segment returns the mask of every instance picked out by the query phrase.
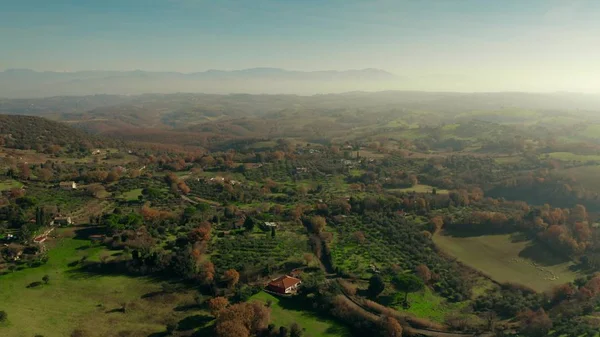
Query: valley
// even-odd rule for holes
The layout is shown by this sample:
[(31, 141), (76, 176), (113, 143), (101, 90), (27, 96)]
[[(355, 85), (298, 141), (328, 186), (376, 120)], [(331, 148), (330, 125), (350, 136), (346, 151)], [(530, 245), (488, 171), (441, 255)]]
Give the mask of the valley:
[[(91, 97), (0, 101), (0, 111), (17, 113), (0, 116), (0, 311), (6, 312), (0, 330), (8, 336), (236, 336), (292, 334), (299, 336), (364, 336), (388, 329), (410, 336), (534, 336), (525, 327), (533, 325), (548, 337), (596, 336), (600, 307), (598, 195), (595, 173), (600, 167), (600, 140), (588, 132), (582, 139), (578, 130), (600, 123), (593, 113), (574, 114), (570, 109), (548, 112), (545, 105), (560, 102), (561, 96), (549, 96), (548, 103), (522, 96), (490, 95), (499, 102), (483, 104), (481, 95), (388, 92), (314, 96), (218, 95), (184, 94), (104, 97), (101, 102)], [(284, 274), (302, 281), (294, 294), (274, 294), (267, 285)], [(519, 108), (501, 108), (501, 101), (511, 98)]]

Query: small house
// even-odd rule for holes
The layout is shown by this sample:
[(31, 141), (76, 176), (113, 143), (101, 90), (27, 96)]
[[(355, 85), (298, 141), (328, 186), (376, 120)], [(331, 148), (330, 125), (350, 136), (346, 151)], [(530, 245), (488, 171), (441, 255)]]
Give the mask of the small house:
[(72, 224), (72, 221), (70, 217), (55, 217), (53, 221), (49, 224), (52, 226), (67, 226)]
[(209, 182), (212, 183), (223, 183), (225, 180), (225, 178), (220, 176), (215, 176), (217, 177), (213, 177), (209, 179)]
[(277, 228), (277, 223), (275, 222), (265, 222), (264, 221), (262, 230), (271, 230), (273, 228)]
[(300, 279), (286, 275), (285, 275), (271, 281), (267, 286), (268, 290), (282, 295), (294, 293), (301, 284), (302, 283)]
[(65, 182), (61, 182), (59, 183), (59, 187), (64, 190), (73, 190), (77, 189), (77, 184), (73, 181), (67, 181)]

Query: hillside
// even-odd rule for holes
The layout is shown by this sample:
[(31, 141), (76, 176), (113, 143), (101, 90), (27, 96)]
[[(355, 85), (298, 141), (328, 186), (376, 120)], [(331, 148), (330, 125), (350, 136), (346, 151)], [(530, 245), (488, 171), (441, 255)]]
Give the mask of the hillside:
[(71, 127), (62, 123), (39, 117), (30, 116), (0, 115), (0, 141), (6, 148), (25, 149), (33, 149), (43, 152), (54, 152), (58, 151), (62, 148), (69, 152), (76, 152), (82, 149), (90, 149), (102, 145), (106, 145), (113, 142), (107, 142), (85, 132)]

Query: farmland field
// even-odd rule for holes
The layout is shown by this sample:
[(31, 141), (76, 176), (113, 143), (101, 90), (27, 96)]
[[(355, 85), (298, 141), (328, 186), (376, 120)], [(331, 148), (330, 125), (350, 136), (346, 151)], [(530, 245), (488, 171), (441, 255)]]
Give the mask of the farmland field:
[(19, 188), (23, 186), (23, 184), (17, 181), (13, 180), (2, 180), (4, 181), (0, 181), (0, 192), (3, 191), (9, 190), (15, 188)]
[[(177, 322), (187, 322), (185, 316), (195, 314), (199, 317), (206, 317), (206, 321), (213, 320), (201, 311), (197, 310), (182, 312), (173, 311), (174, 307), (187, 300), (184, 294), (159, 295), (160, 285), (151, 279), (122, 276), (89, 275), (79, 272), (77, 267), (69, 267), (68, 264), (85, 256), (91, 261), (96, 260), (104, 248), (91, 246), (89, 241), (66, 237), (56, 241), (52, 239), (50, 243), (56, 246), (49, 251), (49, 262), (40, 267), (27, 269), (0, 276), (0, 303), (8, 315), (8, 321), (0, 331), (0, 335), (15, 337), (30, 337), (37, 334), (49, 337), (59, 337), (68, 336), (76, 329), (83, 330), (86, 336), (115, 336), (121, 333), (128, 336), (144, 336), (165, 330), (166, 318), (170, 317)], [(40, 281), (44, 275), (48, 275), (50, 279), (49, 283), (35, 288), (26, 288), (31, 282)], [(123, 302), (127, 304), (128, 312), (119, 312)], [(68, 229), (60, 229), (57, 234), (64, 235)], [(147, 294), (158, 294), (157, 296), (143, 296)]]
[(566, 161), (592, 162), (599, 161), (600, 161), (600, 155), (582, 155), (574, 153), (568, 152), (553, 152), (551, 153), (546, 154), (546, 155), (553, 159), (556, 159)]
[[(416, 185), (411, 187), (398, 189), (388, 189), (388, 191), (393, 192), (401, 192), (408, 193), (406, 192), (425, 193), (432, 193), (432, 192), (435, 187), (427, 185), (418, 184)], [(448, 194), (449, 192), (448, 190), (442, 189), (436, 189), (436, 193), (439, 194)]]
[(598, 180), (598, 176), (600, 173), (600, 166), (596, 165), (592, 166), (584, 166), (560, 170), (558, 174), (575, 179), (577, 185), (583, 186), (588, 190), (600, 191), (600, 181)]
[(544, 291), (561, 284), (572, 281), (581, 275), (568, 269), (574, 264), (570, 261), (562, 259), (553, 255), (546, 249), (529, 241), (521, 241), (515, 240), (509, 235), (491, 235), (472, 237), (459, 237), (441, 234), (434, 236), (434, 241), (438, 247), (463, 263), (482, 272), (498, 282), (511, 282), (523, 284), (538, 291)]
[(297, 301), (285, 298), (279, 298), (264, 292), (260, 292), (250, 298), (249, 302), (255, 300), (265, 303), (270, 300), (272, 302), (271, 307), (271, 322), (277, 326), (285, 326), (289, 327), (292, 323), (297, 323), (306, 331), (302, 336), (311, 337), (319, 337), (350, 336), (349, 331), (343, 326), (333, 321), (319, 317), (310, 311), (300, 308)]
[(123, 193), (121, 196), (124, 199), (128, 201), (137, 201), (139, 196), (142, 195), (142, 188), (137, 188), (139, 189), (134, 189)]

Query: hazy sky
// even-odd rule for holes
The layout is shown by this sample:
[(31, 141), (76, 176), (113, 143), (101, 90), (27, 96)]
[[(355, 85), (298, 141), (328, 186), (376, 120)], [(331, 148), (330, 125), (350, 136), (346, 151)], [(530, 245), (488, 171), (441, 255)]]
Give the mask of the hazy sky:
[(297, 70), (336, 70), (366, 68), (381, 68), (403, 77), (420, 89), (435, 88), (441, 83), (463, 90), (480, 86), (497, 90), (563, 90), (600, 92), (600, 0), (378, 0), (367, 1), (345, 0), (162, 0), (0, 0), (0, 68), (30, 68), (40, 70), (129, 70), (134, 69), (191, 72), (212, 69), (236, 69), (256, 67), (278, 67)]

